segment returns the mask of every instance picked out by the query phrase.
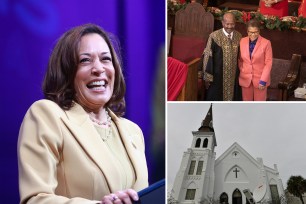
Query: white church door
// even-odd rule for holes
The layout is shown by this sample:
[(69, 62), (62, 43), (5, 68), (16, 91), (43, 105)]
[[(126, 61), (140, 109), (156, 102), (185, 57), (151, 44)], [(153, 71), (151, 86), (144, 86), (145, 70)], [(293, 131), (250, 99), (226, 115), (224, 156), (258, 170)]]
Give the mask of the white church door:
[(242, 204), (242, 195), (239, 189), (235, 189), (234, 193), (233, 191), (232, 200), (232, 204)]

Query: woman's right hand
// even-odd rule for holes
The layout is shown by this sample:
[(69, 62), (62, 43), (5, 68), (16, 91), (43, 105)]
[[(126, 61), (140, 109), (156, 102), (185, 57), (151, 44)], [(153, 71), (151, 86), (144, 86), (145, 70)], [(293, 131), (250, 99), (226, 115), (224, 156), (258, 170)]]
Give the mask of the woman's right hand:
[(115, 193), (114, 193), (107, 195), (104, 196), (101, 202), (101, 204), (132, 204), (132, 201), (136, 201), (139, 199), (138, 195), (136, 191), (132, 189), (126, 189), (128, 190), (118, 191)]

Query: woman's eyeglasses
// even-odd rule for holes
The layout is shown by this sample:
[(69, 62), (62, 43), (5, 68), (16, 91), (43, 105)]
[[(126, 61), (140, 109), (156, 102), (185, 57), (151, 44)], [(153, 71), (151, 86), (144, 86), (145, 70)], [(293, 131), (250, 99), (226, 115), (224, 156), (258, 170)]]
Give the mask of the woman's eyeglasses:
[(253, 31), (255, 32), (247, 31), (249, 35), (254, 35), (259, 33), (259, 31)]

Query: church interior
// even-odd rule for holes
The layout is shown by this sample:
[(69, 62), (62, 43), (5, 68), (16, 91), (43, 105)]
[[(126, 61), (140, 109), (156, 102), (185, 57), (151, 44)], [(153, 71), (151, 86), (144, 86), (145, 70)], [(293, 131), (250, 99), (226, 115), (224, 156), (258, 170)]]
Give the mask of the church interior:
[(246, 24), (249, 20), (254, 18), (261, 22), (261, 26), (260, 35), (271, 41), (273, 53), (273, 60), (271, 74), (271, 83), (267, 90), (267, 101), (305, 101), (305, 96), (300, 96), (294, 92), (299, 88), (303, 88), (306, 80), (306, 0), (275, 0), (279, 3), (286, 3), (285, 8), (286, 12), (281, 14), (277, 13), (266, 14), (263, 5), (263, 0), (193, 0), (189, 1), (181, 0), (167, 0), (167, 47), (168, 61), (167, 74), (168, 84), (167, 88), (168, 94), (168, 101), (204, 101), (206, 89), (202, 77), (203, 51), (205, 47), (210, 33), (222, 28), (221, 17), (227, 11), (234, 13), (236, 20), (235, 29), (241, 33), (243, 37), (247, 35), (246, 28)]

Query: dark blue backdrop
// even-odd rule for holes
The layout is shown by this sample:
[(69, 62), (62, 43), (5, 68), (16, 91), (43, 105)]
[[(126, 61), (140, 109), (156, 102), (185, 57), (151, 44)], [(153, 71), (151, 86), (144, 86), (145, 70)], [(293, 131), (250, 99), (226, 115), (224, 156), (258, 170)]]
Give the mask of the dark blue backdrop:
[(126, 97), (127, 107), (126, 117), (137, 123), (143, 130), (146, 141), (146, 151), (149, 168), (150, 184), (164, 177), (164, 132), (164, 67), (165, 1), (161, 0), (150, 1), (138, 0), (115, 0), (109, 1), (99, 0), (0, 0), (0, 44), (0, 84), (1, 90), (0, 103), (0, 114), (1, 118), (0, 127), (1, 140), (0, 145), (0, 203), (19, 203), (18, 182), (17, 153), (16, 148), (19, 128), (26, 111), (33, 102), (43, 97), (41, 90), (41, 84), (51, 50), (59, 36), (72, 27), (86, 23), (97, 23), (106, 30), (115, 34), (120, 41), (124, 65), (124, 72), (127, 83), (127, 93)]

